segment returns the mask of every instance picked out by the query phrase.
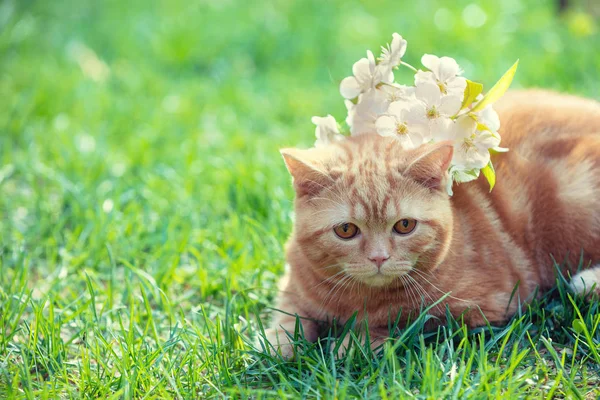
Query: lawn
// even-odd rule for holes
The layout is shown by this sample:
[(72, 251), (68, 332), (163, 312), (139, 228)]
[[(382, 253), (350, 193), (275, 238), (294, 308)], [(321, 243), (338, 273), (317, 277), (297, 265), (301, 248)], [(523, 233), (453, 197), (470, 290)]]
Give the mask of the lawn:
[(3, 0), (0, 11), (0, 398), (326, 398), (494, 398), (541, 397), (595, 398), (600, 395), (600, 305), (569, 298), (559, 277), (559, 288), (530, 306), (506, 327), (469, 330), (452, 322), (435, 334), (422, 334), (422, 319), (402, 333), (402, 338), (376, 355), (355, 345), (348, 356), (337, 360), (329, 343), (309, 344), (298, 339), (300, 356), (290, 363), (266, 354), (254, 344), (269, 316), (284, 263), (283, 246), (291, 229), (293, 190), (277, 149), (288, 146), (310, 146), (315, 138), (310, 116), (331, 113), (342, 119), (346, 112), (337, 86), (368, 47), (374, 51), (397, 31), (410, 41), (406, 61), (418, 66), (421, 53), (454, 56), (472, 79), (491, 85), (517, 58), (521, 61), (513, 86), (550, 88), (600, 98), (600, 24), (589, 2), (573, 3), (571, 12), (559, 16), (550, 0), (463, 1), (285, 1), (248, 2), (239, 0), (169, 1), (67, 1)]

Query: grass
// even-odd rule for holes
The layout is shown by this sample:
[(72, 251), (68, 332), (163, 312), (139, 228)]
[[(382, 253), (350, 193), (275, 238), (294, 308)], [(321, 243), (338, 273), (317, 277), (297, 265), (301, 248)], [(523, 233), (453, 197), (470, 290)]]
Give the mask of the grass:
[(595, 97), (600, 93), (600, 63), (598, 23), (575, 4), (570, 14), (559, 17), (546, 1), (481, 1), (475, 8), (466, 1), (427, 0), (403, 4), (391, 1), (276, 1), (260, 3), (235, 1), (3, 1), (0, 5), (0, 379), (0, 398), (222, 398), (477, 398), (544, 397), (593, 398), (600, 395), (600, 318), (598, 303), (569, 298), (561, 281), (556, 291), (535, 302), (504, 327), (468, 331), (457, 321), (430, 335), (421, 331), (426, 314), (377, 356), (355, 344), (347, 357), (335, 359), (329, 342), (310, 344), (298, 339), (302, 356), (289, 363), (265, 354), (253, 345), (269, 315), (284, 261), (282, 247), (290, 230), (293, 195), (289, 178), (277, 151), (281, 146), (309, 146), (313, 139), (312, 115), (345, 115), (337, 87), (355, 60), (389, 40), (391, 33), (399, 30), (409, 41), (407, 61), (417, 66), (422, 52), (455, 56), (469, 76), (490, 86), (518, 57), (521, 61), (514, 86), (540, 86)]

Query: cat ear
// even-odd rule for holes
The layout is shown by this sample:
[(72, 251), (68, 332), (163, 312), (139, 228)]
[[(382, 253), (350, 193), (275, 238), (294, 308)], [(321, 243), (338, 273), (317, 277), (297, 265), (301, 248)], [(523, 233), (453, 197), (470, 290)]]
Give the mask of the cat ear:
[(279, 150), (284, 159), (287, 168), (293, 178), (294, 185), (298, 198), (307, 195), (313, 195), (317, 193), (329, 184), (332, 180), (324, 170), (323, 166), (319, 159), (318, 154), (316, 154), (314, 149), (305, 150), (289, 148)]
[(452, 142), (448, 141), (444, 141), (430, 146), (423, 146), (424, 150), (416, 153), (415, 157), (404, 171), (404, 174), (411, 177), (421, 184), (431, 189), (436, 189), (441, 190), (445, 188), (445, 179), (447, 179), (447, 172), (453, 157), (453, 150)]

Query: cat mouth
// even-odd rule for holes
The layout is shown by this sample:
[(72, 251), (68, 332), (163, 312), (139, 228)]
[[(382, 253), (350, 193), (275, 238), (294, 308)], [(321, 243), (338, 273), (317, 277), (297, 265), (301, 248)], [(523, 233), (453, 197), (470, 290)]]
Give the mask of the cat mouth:
[(378, 272), (368, 277), (365, 277), (361, 279), (364, 283), (370, 286), (377, 287), (387, 286), (395, 280), (396, 276), (385, 275), (379, 271)]
[(394, 269), (393, 271), (385, 270), (380, 269), (369, 274), (361, 273), (363, 274), (353, 274), (347, 271), (347, 273), (362, 282), (368, 285), (373, 286), (384, 286), (390, 284), (395, 280), (409, 274), (412, 268), (403, 268), (401, 269)]
[(389, 265), (384, 265), (380, 268), (376, 268), (372, 265), (348, 265), (344, 268), (344, 272), (359, 281), (370, 286), (385, 286), (392, 283), (393, 281), (410, 273), (413, 268), (413, 264), (407, 261), (407, 262), (396, 263)]

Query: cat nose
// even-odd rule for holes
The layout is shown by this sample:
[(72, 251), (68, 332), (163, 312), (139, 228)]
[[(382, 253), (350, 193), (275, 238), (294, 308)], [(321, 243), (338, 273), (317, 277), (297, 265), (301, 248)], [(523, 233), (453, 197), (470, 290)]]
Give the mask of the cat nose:
[(379, 270), (385, 261), (389, 259), (389, 255), (376, 255), (378, 256), (369, 257), (369, 260), (376, 264)]

